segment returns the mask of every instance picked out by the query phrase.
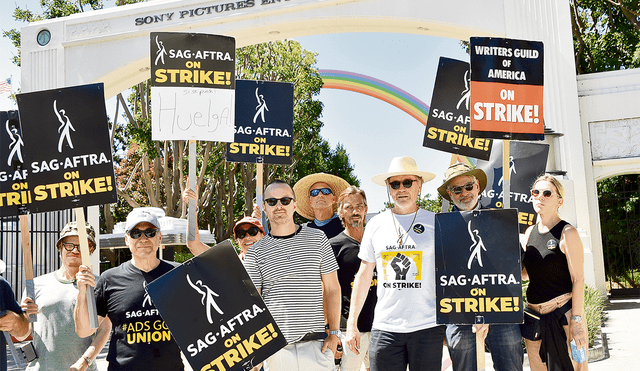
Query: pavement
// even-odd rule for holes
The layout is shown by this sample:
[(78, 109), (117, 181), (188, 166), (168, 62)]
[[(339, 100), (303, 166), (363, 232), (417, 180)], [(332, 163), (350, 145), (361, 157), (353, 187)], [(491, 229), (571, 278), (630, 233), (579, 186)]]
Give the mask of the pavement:
[[(606, 301), (605, 318), (602, 328), (602, 337), (598, 339), (595, 349), (590, 350), (589, 371), (627, 370), (631, 370), (640, 368), (638, 359), (635, 352), (640, 352), (640, 337), (637, 332), (640, 327), (640, 298), (611, 298)], [(95, 361), (99, 371), (106, 371), (108, 364), (106, 360), (107, 347), (105, 347)], [(445, 346), (443, 358), (443, 370), (451, 371), (450, 362)], [(22, 369), (17, 368), (7, 348), (8, 366), (8, 371), (17, 371)], [(490, 354), (486, 353), (486, 371), (494, 371)], [(525, 353), (525, 363), (524, 370), (529, 370), (527, 358)], [(192, 370), (185, 360), (185, 371)], [(602, 359), (594, 361), (595, 355)]]

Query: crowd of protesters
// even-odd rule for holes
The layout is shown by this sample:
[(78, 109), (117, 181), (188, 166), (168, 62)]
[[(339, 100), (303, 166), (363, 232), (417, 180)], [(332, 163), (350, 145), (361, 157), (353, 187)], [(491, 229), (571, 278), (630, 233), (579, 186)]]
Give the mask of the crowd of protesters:
[[(436, 175), (420, 169), (411, 157), (395, 157), (386, 171), (372, 178), (374, 183), (387, 188), (390, 208), (367, 221), (367, 201), (365, 191), (334, 175), (321, 173), (307, 175), (292, 186), (282, 181), (274, 181), (265, 188), (263, 205), (234, 224), (233, 235), (239, 249), (238, 256), (285, 337), (287, 345), (252, 370), (276, 371), (351, 370), (398, 371), (440, 370), (444, 343), (448, 348), (454, 371), (476, 371), (476, 336), (485, 337), (496, 371), (523, 370), (523, 351), (519, 325), (440, 325), (436, 323), (435, 241), (435, 214), (419, 207), (422, 186)], [(35, 279), (35, 299), (23, 294), (20, 306), (8, 284), (0, 276), (0, 329), (22, 340), (31, 335), (38, 358), (29, 364), (29, 370), (95, 370), (95, 358), (109, 339), (108, 370), (184, 370), (180, 350), (172, 337), (150, 342), (128, 338), (127, 329), (139, 320), (163, 322), (144, 286), (179, 265), (156, 257), (163, 239), (157, 216), (145, 209), (134, 209), (127, 217), (124, 240), (132, 255), (131, 260), (96, 277), (82, 262), (76, 222), (65, 225), (56, 244), (62, 264), (58, 270)], [(539, 222), (527, 229), (523, 251), (523, 271), (530, 279), (527, 308), (541, 315), (544, 336), (539, 340), (526, 340), (531, 370), (587, 370), (587, 362), (577, 363), (571, 359), (571, 341), (579, 348), (586, 347), (582, 285), (584, 280), (582, 247), (576, 229), (558, 217), (564, 194), (561, 184), (549, 175), (535, 181), (531, 194)], [(482, 209), (479, 199), (488, 182), (485, 172), (459, 163), (448, 168), (438, 193), (453, 204), (453, 213)], [(87, 292), (94, 288), (99, 328), (91, 328)], [(196, 237), (186, 245), (195, 256), (211, 248)], [(97, 248), (93, 226), (85, 225), (91, 254)], [(197, 194), (187, 187), (182, 200), (197, 200)], [(295, 213), (310, 221), (304, 225), (296, 224)], [(37, 322), (29, 324), (27, 315), (36, 315)], [(143, 319), (130, 313), (147, 313)], [(260, 222), (263, 212), (269, 225)], [(0, 357), (0, 371), (7, 362)]]

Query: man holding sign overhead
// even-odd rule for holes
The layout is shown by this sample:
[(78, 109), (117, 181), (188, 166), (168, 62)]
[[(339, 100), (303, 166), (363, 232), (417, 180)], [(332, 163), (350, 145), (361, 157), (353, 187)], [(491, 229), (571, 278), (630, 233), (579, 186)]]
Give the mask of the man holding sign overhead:
[[(492, 355), (493, 364), (496, 371), (523, 370), (523, 349), (521, 343), (520, 327), (516, 324), (503, 324), (485, 325), (480, 328), (473, 328), (477, 325), (463, 325), (447, 324), (446, 340), (453, 365), (454, 371), (477, 371), (476, 348), (476, 335), (474, 334), (477, 330), (486, 332), (486, 342)], [(477, 210), (482, 208), (479, 202), (479, 195), (485, 188), (487, 184), (487, 177), (482, 169), (473, 169), (464, 163), (457, 163), (447, 168), (445, 182), (437, 189), (443, 198), (454, 203), (453, 211), (466, 211)]]
[(158, 259), (157, 252), (161, 242), (160, 224), (155, 214), (143, 209), (134, 209), (127, 217), (125, 232), (125, 242), (132, 254), (132, 259), (117, 267), (105, 271), (96, 282), (94, 276), (86, 266), (81, 266), (78, 275), (78, 291), (77, 302), (74, 313), (77, 334), (82, 338), (90, 335), (96, 330), (90, 328), (86, 296), (87, 286), (95, 286), (97, 314), (101, 317), (108, 317), (114, 324), (107, 359), (109, 363), (109, 370), (183, 370), (184, 366), (180, 355), (180, 351), (165, 323), (145, 289), (146, 285), (176, 267), (179, 264)]

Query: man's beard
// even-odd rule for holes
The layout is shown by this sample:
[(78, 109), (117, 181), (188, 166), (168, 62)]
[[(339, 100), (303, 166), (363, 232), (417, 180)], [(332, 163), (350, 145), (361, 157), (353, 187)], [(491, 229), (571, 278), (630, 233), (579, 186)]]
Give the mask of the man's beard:
[(357, 219), (353, 217), (349, 218), (348, 223), (351, 227), (356, 228), (362, 227), (363, 225), (363, 219), (360, 215), (360, 218)]

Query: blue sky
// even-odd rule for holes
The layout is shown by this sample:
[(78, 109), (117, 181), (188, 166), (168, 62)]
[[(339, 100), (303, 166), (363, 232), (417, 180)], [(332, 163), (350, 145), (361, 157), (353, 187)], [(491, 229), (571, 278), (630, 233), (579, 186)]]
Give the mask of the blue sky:
[[(324, 103), (322, 136), (334, 146), (338, 143), (343, 144), (348, 151), (357, 176), (368, 197), (370, 213), (379, 211), (387, 199), (385, 188), (372, 183), (371, 179), (375, 174), (385, 173), (392, 158), (398, 156), (412, 156), (420, 169), (435, 173), (437, 177), (423, 187), (423, 194), (429, 193), (435, 198), (437, 188), (443, 181), (445, 171), (450, 161), (451, 154), (422, 147), (425, 127), (406, 113), (391, 105), (375, 98), (352, 92), (324, 88), (317, 98)], [(307, 36), (296, 38), (305, 49), (319, 53), (316, 68), (342, 70), (367, 75), (397, 86), (430, 105), (439, 56), (468, 61), (468, 56), (459, 44), (459, 40), (419, 35), (374, 33), (350, 33)], [(12, 13), (16, 5), (40, 13), (39, 0), (5, 0), (0, 3), (0, 27), (4, 30), (25, 25), (13, 20)], [(0, 79), (13, 76), (15, 88), (19, 87), (20, 69), (11, 63), (10, 58), (17, 52), (7, 38), (0, 38)], [(0, 95), (0, 110), (15, 109), (11, 102)], [(106, 111), (112, 115), (113, 111), (108, 102)], [(114, 0), (107, 0), (105, 6), (113, 6)]]

